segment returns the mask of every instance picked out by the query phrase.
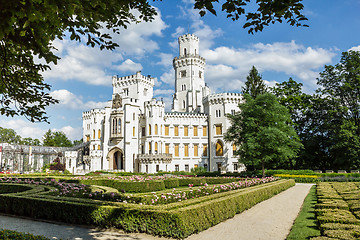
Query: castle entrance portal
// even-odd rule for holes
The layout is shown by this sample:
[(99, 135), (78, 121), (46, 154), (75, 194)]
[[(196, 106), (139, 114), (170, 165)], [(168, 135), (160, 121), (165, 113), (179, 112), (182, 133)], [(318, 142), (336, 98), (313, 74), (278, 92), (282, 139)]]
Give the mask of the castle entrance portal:
[(109, 168), (113, 170), (124, 170), (125, 168), (125, 162), (124, 155), (122, 150), (118, 148), (113, 148), (108, 154), (109, 164)]

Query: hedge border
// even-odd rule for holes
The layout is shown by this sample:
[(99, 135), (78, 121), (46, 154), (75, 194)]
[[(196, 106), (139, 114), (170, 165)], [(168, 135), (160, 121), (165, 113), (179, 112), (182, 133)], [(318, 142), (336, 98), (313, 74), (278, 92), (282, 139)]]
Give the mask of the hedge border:
[(201, 197), (199, 199), (187, 200), (182, 203), (168, 204), (170, 206), (154, 206), (133, 204), (117, 203), (109, 204), (103, 201), (89, 200), (81, 200), (75, 201), (71, 198), (57, 198), (52, 196), (42, 195), (24, 195), (20, 196), (14, 193), (8, 194), (0, 194), (0, 211), (7, 213), (18, 215), (55, 220), (65, 222), (100, 226), (105, 227), (115, 227), (130, 232), (144, 232), (155, 235), (177, 238), (184, 238), (194, 233), (200, 232), (245, 210), (260, 202), (269, 198), (295, 185), (294, 180), (280, 180), (277, 181), (243, 189), (236, 190), (216, 195)]

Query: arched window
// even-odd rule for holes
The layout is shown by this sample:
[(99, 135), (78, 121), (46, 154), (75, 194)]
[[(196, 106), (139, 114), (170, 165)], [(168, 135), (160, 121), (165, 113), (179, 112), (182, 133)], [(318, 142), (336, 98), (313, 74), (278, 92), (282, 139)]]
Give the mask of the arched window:
[(95, 130), (93, 130), (93, 139), (95, 139)]
[(159, 125), (155, 124), (155, 135), (158, 135), (158, 126)]
[(149, 135), (151, 135), (151, 125), (149, 123)]
[(102, 138), (101, 137), (101, 130), (99, 128), (98, 133), (98, 139)]
[(115, 134), (116, 128), (116, 119), (113, 119), (112, 122), (112, 133)]
[(186, 106), (185, 100), (183, 100), (183, 108), (187, 107)]
[(223, 143), (221, 141), (217, 141), (216, 146), (216, 156), (223, 156)]
[(118, 133), (121, 133), (121, 119), (119, 119), (118, 122)]
[(185, 57), (187, 54), (187, 50), (188, 49), (184, 48), (184, 53)]
[(236, 146), (234, 142), (233, 144), (233, 155), (235, 155), (236, 150)]
[(155, 142), (155, 152), (157, 155), (158, 151), (158, 144), (159, 143)]

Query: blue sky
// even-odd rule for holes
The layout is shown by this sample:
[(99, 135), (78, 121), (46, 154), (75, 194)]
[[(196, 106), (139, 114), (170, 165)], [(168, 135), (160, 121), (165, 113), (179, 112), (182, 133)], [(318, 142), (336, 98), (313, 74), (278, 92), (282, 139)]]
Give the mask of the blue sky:
[(225, 14), (218, 10), (218, 17), (209, 13), (201, 18), (193, 7), (192, 0), (174, 1), (167, 0), (152, 2), (159, 13), (153, 22), (134, 24), (112, 38), (121, 46), (113, 51), (102, 51), (88, 47), (84, 44), (66, 40), (54, 42), (61, 60), (51, 70), (44, 73), (45, 81), (52, 85), (51, 94), (60, 100), (60, 104), (52, 106), (47, 109), (50, 123), (31, 123), (23, 117), (8, 118), (0, 115), (0, 126), (13, 129), (23, 137), (41, 138), (48, 129), (63, 131), (73, 140), (82, 138), (82, 112), (103, 106), (112, 96), (111, 76), (115, 75), (124, 76), (133, 74), (140, 69), (144, 75), (150, 75), (156, 78), (153, 97), (165, 99), (167, 110), (171, 108), (171, 96), (174, 90), (174, 71), (172, 67), (172, 59), (178, 55), (177, 37), (186, 33), (192, 33), (200, 37), (200, 55), (206, 58), (205, 80), (214, 93), (225, 92), (240, 92), (250, 68), (255, 65), (268, 85), (272, 86), (277, 82), (282, 82), (291, 78), (304, 84), (303, 91), (312, 94), (317, 87), (316, 80), (319, 72), (323, 71), (325, 65), (333, 65), (339, 62), (342, 52), (351, 49), (360, 51), (360, 0), (304, 0), (304, 14), (310, 19), (307, 23), (310, 27), (292, 27), (284, 23), (272, 25), (253, 35), (248, 34), (246, 30), (242, 29), (243, 20), (235, 21), (226, 18)]

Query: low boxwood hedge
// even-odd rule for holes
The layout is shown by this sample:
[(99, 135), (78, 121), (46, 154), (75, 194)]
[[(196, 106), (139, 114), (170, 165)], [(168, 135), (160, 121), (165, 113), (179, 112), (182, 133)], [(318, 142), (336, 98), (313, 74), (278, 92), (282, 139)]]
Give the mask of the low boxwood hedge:
[(165, 186), (164, 181), (160, 180), (147, 181), (141, 182), (137, 182), (125, 181), (109, 179), (89, 179), (87, 180), (78, 180), (78, 184), (79, 183), (87, 185), (94, 185), (105, 186), (117, 189), (118, 191), (125, 192), (141, 193), (142, 192), (153, 192), (163, 190), (165, 189)]
[(184, 238), (194, 233), (199, 232), (227, 219), (280, 192), (294, 185), (294, 180), (280, 180), (278, 181), (238, 190), (216, 194), (182, 202), (159, 206), (139, 205), (141, 204), (110, 203), (102, 201), (87, 199), (76, 199), (42, 195), (25, 195), (19, 196), (15, 193), (4, 194), (0, 194), (0, 212), (27, 216), (35, 218), (40, 218), (72, 223), (93, 225), (119, 228), (131, 232), (144, 232), (155, 235), (177, 238)]
[(199, 186), (206, 183), (206, 178), (192, 177), (188, 177), (184, 178), (178, 178), (179, 184), (179, 186), (189, 186), (189, 184), (192, 184), (194, 186)]
[(3, 229), (0, 229), (0, 239), (7, 240), (50, 240), (50, 239), (43, 236), (28, 234), (30, 233), (23, 233), (15, 231)]
[(179, 186), (179, 182), (177, 178), (169, 178), (164, 180), (165, 188), (170, 189), (174, 188), (178, 188)]

